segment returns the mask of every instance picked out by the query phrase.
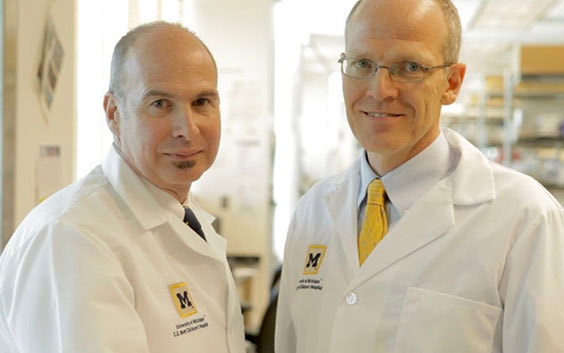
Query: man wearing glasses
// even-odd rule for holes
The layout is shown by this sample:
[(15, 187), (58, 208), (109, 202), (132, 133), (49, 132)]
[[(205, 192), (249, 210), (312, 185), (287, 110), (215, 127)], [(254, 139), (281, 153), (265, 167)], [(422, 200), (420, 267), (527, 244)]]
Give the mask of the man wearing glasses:
[(276, 353), (384, 352), (407, 353), (501, 352), (510, 353), (563, 352), (564, 347), (564, 315), (557, 305), (564, 296), (564, 209), (539, 183), (529, 177), (491, 162), (456, 132), (440, 127), (441, 106), (455, 102), (465, 76), (466, 66), (458, 61), (461, 38), (460, 20), (456, 9), (450, 0), (361, 0), (353, 8), (347, 20), (345, 35), (346, 51), (340, 58), (347, 118), (352, 131), (364, 150), (359, 160), (346, 171), (318, 183), (300, 200), (288, 232), (277, 316)]

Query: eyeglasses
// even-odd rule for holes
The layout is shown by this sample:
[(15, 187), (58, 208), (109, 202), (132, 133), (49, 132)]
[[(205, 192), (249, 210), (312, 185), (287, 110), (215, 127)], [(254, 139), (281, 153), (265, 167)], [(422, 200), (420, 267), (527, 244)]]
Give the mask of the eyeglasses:
[(430, 71), (451, 66), (453, 64), (446, 64), (430, 67), (425, 66), (416, 62), (408, 61), (396, 62), (386, 66), (376, 64), (370, 60), (361, 58), (347, 58), (344, 53), (343, 53), (338, 61), (341, 65), (341, 72), (346, 76), (357, 79), (367, 79), (373, 77), (378, 70), (382, 68), (387, 69), (392, 80), (399, 82), (422, 82)]

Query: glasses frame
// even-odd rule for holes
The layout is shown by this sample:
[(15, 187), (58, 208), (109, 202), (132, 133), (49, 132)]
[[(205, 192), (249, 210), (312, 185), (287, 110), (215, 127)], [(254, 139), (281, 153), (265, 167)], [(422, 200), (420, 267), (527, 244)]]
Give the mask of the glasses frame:
[[(396, 75), (392, 74), (392, 70), (391, 65), (379, 65), (368, 59), (362, 58), (348, 57), (343, 52), (337, 62), (341, 65), (341, 73), (345, 76), (351, 78), (360, 80), (373, 78), (380, 68), (388, 69), (387, 70), (391, 80), (395, 82), (412, 83), (419, 83), (426, 79), (429, 72), (435, 70), (452, 66), (453, 64), (443, 64), (430, 67), (419, 63), (414, 61), (403, 61), (406, 62), (411, 62), (416, 64), (420, 66), (424, 76), (420, 79), (414, 80), (403, 79)], [(363, 77), (358, 77), (349, 75), (345, 73), (344, 66), (343, 64), (345, 60), (364, 60), (368, 61), (374, 65), (374, 68), (369, 76)]]

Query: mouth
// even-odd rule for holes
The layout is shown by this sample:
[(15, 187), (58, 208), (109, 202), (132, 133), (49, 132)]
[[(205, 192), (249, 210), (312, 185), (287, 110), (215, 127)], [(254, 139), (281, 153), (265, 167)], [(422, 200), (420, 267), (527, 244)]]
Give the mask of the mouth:
[(193, 151), (191, 152), (184, 152), (170, 153), (166, 153), (167, 156), (175, 160), (180, 161), (184, 161), (192, 159), (200, 153), (202, 151)]
[(395, 118), (403, 116), (403, 114), (384, 113), (370, 112), (365, 112), (363, 113), (369, 117), (376, 118)]

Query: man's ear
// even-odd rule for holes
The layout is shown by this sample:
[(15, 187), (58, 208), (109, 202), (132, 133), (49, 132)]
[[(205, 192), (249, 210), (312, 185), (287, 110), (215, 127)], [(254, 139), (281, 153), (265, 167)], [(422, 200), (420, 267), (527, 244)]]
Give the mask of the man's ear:
[(113, 134), (116, 139), (119, 135), (120, 115), (118, 108), (117, 101), (115, 97), (111, 92), (107, 92), (104, 96), (103, 105), (106, 117), (106, 121), (108, 126), (110, 130)]
[(461, 89), (463, 81), (465, 76), (466, 70), (466, 65), (462, 63), (458, 63), (453, 65), (449, 68), (448, 79), (448, 88), (443, 94), (441, 101), (442, 105), (448, 105), (453, 103), (456, 99)]

